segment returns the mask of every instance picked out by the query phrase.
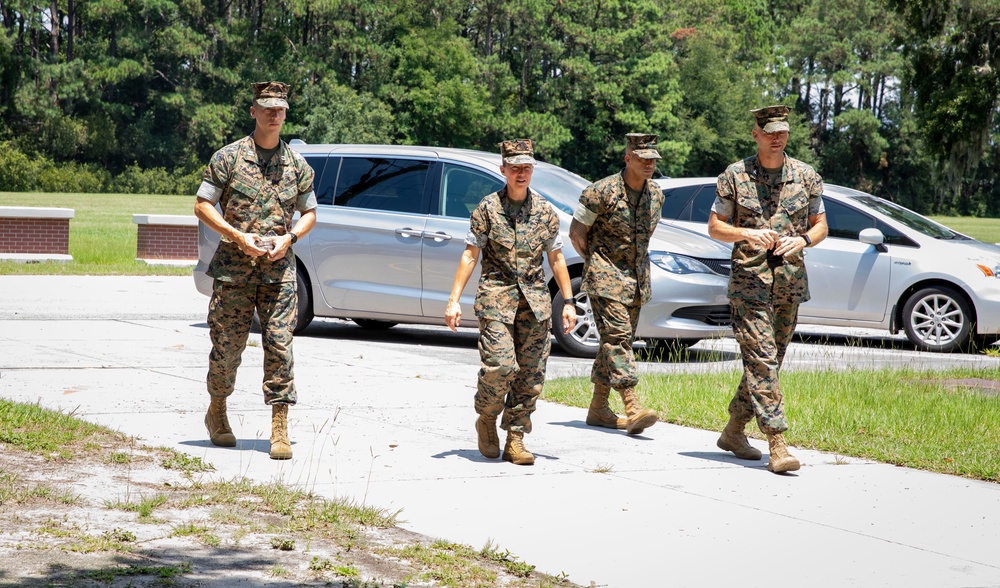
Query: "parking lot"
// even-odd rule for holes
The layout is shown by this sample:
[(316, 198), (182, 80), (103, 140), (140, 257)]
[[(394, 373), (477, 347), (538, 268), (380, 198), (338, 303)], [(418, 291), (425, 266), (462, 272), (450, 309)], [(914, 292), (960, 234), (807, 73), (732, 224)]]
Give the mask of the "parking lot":
[[(796, 449), (805, 466), (797, 475), (774, 476), (761, 463), (740, 462), (715, 448), (716, 432), (659, 424), (639, 438), (583, 425), (584, 410), (540, 402), (530, 443), (539, 461), (530, 469), (483, 459), (476, 449), (471, 402), (478, 365), (475, 330), (451, 334), (443, 328), (399, 326), (385, 331), (366, 331), (344, 321), (318, 321), (295, 341), (300, 404), (290, 412), (295, 458), (286, 463), (267, 460), (267, 409), (260, 400), (261, 348), (248, 346), (230, 412), (240, 445), (234, 449), (215, 448), (206, 441), (202, 420), (206, 403), (204, 379), (210, 345), (204, 319), (208, 300), (195, 292), (189, 278), (2, 276), (0, 280), (0, 396), (66, 410), (141, 438), (147, 444), (178, 449), (215, 464), (219, 478), (240, 476), (298, 484), (327, 496), (337, 496), (400, 511), (401, 527), (479, 548), (490, 540), (550, 574), (564, 572), (577, 583), (609, 586), (763, 584), (760, 575), (733, 562), (732, 554), (746, 554), (747, 563), (769, 563), (770, 542), (780, 542), (785, 577), (807, 586), (997, 586), (1000, 562), (996, 547), (1000, 499), (998, 485)], [(790, 348), (787, 367), (997, 365), (998, 359), (981, 355), (919, 353), (893, 338), (850, 332), (823, 344), (798, 339)], [(699, 343), (688, 362), (662, 360), (642, 364), (649, 371), (738, 369), (736, 343), (724, 339)], [(550, 362), (550, 376), (588, 374), (590, 362), (556, 352)], [(768, 528), (778, 532), (768, 543), (756, 539)]]

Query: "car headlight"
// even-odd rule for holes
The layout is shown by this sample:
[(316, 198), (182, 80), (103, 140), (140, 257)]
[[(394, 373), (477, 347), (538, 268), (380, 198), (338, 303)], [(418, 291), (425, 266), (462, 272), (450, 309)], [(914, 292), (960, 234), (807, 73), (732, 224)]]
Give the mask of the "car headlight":
[(653, 251), (649, 253), (650, 261), (658, 267), (668, 272), (676, 274), (715, 273), (705, 264), (691, 257), (670, 253), (657, 251)]
[(975, 266), (988, 277), (1000, 278), (1000, 263), (996, 262), (983, 260)]

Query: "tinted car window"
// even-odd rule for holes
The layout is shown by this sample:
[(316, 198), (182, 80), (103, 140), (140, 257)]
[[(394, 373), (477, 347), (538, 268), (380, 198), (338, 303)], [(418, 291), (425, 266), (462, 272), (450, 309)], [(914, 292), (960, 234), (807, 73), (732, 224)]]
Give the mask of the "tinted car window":
[(828, 199), (824, 199), (824, 204), (829, 232), (829, 237), (857, 240), (862, 229), (875, 227), (875, 219), (861, 213), (854, 209)]
[(420, 160), (375, 158), (361, 158), (345, 157), (342, 162), (335, 193), (334, 202), (338, 206), (410, 213), (421, 213), (424, 209), (424, 187), (428, 176), (429, 162)]
[(921, 233), (937, 239), (952, 240), (970, 240), (967, 236), (957, 233), (948, 228), (894, 203), (871, 195), (866, 194), (854, 198), (861, 203), (891, 218), (895, 221)]
[(892, 245), (898, 245), (912, 247), (919, 247), (919, 245), (901, 232), (881, 221), (876, 221), (876, 228), (882, 232), (885, 238), (884, 243)]
[(328, 157), (325, 155), (311, 155), (304, 158), (315, 171), (314, 188), (318, 203), (329, 205), (333, 203), (333, 195), (339, 168), (341, 158), (337, 157)]
[(442, 199), (441, 212), (443, 216), (468, 219), (483, 197), (502, 188), (504, 184), (496, 178), (472, 169), (447, 163), (444, 167), (442, 182)]
[(693, 195), (702, 189), (700, 185), (685, 186), (663, 190), (664, 198), (664, 203), (661, 214), (663, 218), (686, 221), (691, 220), (689, 204)]
[(696, 222), (707, 223), (713, 206), (716, 199), (716, 187), (712, 185), (702, 187), (693, 200), (690, 211), (690, 220)]

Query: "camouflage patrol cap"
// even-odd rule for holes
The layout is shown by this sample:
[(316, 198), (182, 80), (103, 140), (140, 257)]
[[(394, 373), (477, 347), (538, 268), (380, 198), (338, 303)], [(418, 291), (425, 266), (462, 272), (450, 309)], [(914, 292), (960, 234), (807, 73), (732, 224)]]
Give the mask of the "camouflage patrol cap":
[(772, 133), (782, 131), (789, 131), (790, 127), (788, 121), (789, 107), (782, 105), (774, 105), (765, 107), (751, 111), (755, 118), (757, 125), (766, 133)]
[(287, 99), (289, 85), (281, 82), (267, 81), (269, 82), (257, 82), (252, 84), (255, 103), (263, 108), (281, 107), (288, 110), (288, 104)]
[(630, 133), (626, 135), (627, 146), (627, 150), (642, 159), (662, 159), (657, 150), (658, 135), (652, 134)]
[(499, 144), (503, 161), (505, 165), (516, 165), (527, 164), (534, 165), (536, 162), (533, 156), (533, 142), (529, 139), (506, 140)]

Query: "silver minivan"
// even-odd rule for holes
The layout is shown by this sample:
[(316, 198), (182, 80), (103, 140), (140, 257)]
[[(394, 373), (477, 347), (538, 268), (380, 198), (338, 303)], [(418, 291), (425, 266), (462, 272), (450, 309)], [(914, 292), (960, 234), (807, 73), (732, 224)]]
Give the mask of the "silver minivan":
[[(314, 317), (348, 318), (363, 328), (382, 329), (401, 323), (443, 325), (445, 307), (469, 226), (469, 216), (482, 197), (503, 187), (499, 154), (450, 148), (382, 145), (309, 145), (296, 140), (290, 146), (303, 155), (316, 172), (314, 187), (319, 202), (316, 227), (294, 246), (298, 272), (299, 309), (296, 333), (305, 328)], [(660, 225), (651, 240), (652, 299), (641, 312), (637, 336), (645, 340), (668, 340), (691, 344), (699, 340), (728, 334), (730, 321), (727, 288), (730, 261), (728, 248), (694, 231)], [(594, 357), (599, 339), (587, 297), (579, 292), (584, 261), (569, 242), (568, 230), (577, 201), (589, 181), (560, 167), (538, 162), (530, 186), (553, 204), (561, 221), (565, 256), (573, 286), (579, 319), (577, 327), (569, 335), (563, 334), (558, 314), (553, 314), (553, 331), (559, 344), (570, 355)], [(204, 273), (219, 241), (219, 235), (202, 224), (199, 228), (199, 261), (193, 272), (197, 289), (210, 296), (213, 280)], [(471, 312), (478, 282), (478, 270), (460, 299), (467, 312)], [(548, 283), (558, 309), (563, 303), (550, 274)]]

